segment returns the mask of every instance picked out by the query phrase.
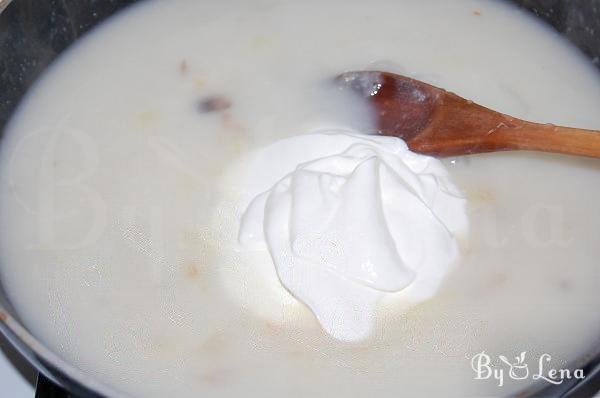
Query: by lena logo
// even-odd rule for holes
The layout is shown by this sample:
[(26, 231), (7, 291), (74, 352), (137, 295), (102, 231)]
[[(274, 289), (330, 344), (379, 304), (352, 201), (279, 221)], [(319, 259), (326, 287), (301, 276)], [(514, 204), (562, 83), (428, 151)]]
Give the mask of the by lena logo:
[(498, 386), (503, 386), (507, 377), (513, 380), (542, 380), (555, 385), (562, 384), (565, 380), (576, 379), (583, 380), (585, 376), (582, 369), (571, 370), (569, 369), (559, 369), (547, 366), (552, 359), (551, 354), (542, 354), (538, 359), (534, 366), (530, 367), (526, 360), (527, 352), (523, 351), (512, 360), (503, 355), (498, 356), (498, 364), (493, 364), (491, 356), (483, 351), (471, 357), (471, 366), (474, 372), (476, 380), (483, 380), (494, 379), (498, 382)]

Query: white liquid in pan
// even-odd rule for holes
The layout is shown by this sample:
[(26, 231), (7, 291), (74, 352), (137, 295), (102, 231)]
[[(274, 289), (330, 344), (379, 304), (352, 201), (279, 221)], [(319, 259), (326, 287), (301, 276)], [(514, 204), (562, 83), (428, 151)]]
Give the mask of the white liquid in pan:
[[(1, 279), (21, 317), (34, 334), (69, 361), (120, 390), (138, 397), (231, 397), (498, 396), (526, 388), (533, 380), (513, 381), (506, 375), (502, 389), (496, 380), (474, 380), (470, 357), (482, 351), (511, 359), (524, 350), (533, 374), (540, 354), (547, 353), (554, 359), (546, 367), (559, 367), (591, 350), (599, 337), (600, 227), (600, 165), (597, 160), (525, 153), (478, 156), (445, 160), (454, 181), (467, 196), (471, 233), (460, 262), (434, 298), (403, 313), (398, 302), (381, 306), (372, 338), (356, 344), (338, 342), (323, 331), (308, 310), (288, 296), (265, 295), (251, 268), (265, 259), (242, 255), (234, 250), (238, 225), (232, 213), (238, 187), (222, 179), (224, 171), (247, 151), (284, 137), (307, 133), (319, 128), (367, 125), (359, 106), (323, 88), (328, 79), (345, 70), (371, 68), (396, 70), (446, 88), (487, 106), (530, 120), (600, 129), (600, 81), (597, 71), (556, 35), (513, 8), (496, 1), (268, 1), (145, 1), (89, 35), (56, 63), (27, 97), (6, 132), (0, 160)], [(231, 102), (229, 109), (205, 113), (199, 103), (216, 94)]]

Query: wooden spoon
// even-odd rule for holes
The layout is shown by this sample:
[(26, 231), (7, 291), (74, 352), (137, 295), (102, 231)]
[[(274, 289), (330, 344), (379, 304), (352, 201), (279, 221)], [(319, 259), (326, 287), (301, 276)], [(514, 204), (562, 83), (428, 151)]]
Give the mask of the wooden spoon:
[(587, 130), (528, 122), (489, 109), (444, 90), (410, 78), (387, 72), (365, 71), (343, 73), (336, 80), (344, 87), (348, 87), (367, 99), (376, 112), (379, 134), (399, 137), (406, 141), (412, 151), (440, 157), (510, 150), (530, 150), (596, 157), (600, 157), (600, 131)]

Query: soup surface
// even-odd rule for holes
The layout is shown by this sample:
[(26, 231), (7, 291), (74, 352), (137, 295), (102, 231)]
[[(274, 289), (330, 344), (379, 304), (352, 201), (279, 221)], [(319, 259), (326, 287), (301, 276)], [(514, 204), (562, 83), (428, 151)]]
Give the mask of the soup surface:
[(327, 128), (362, 129), (371, 122), (360, 104), (332, 89), (328, 81), (342, 71), (368, 69), (397, 71), (450, 90), (489, 107), (529, 120), (600, 129), (600, 78), (596, 70), (557, 35), (518, 10), (499, 1), (463, 0), (192, 1), (150, 0), (130, 8), (86, 36), (56, 62), (30, 92), (7, 128), (0, 155), (0, 257), (2, 282), (23, 321), (38, 338), (70, 362), (122, 392), (137, 397), (239, 397), (293, 397), (502, 396), (528, 387), (533, 380), (475, 380), (471, 357), (485, 350), (500, 369), (499, 354), (512, 359), (523, 352), (534, 373), (542, 353), (553, 356), (545, 368), (562, 367), (589, 351), (599, 338), (600, 224), (600, 164), (597, 160), (528, 153), (503, 153), (443, 160), (452, 178), (467, 198), (470, 232), (458, 264), (435, 297), (405, 312), (394, 302), (381, 304), (373, 336), (359, 343), (343, 343), (324, 333), (310, 311), (290, 297), (265, 295), (252, 267), (270, 260), (237, 251), (238, 220), (233, 211), (242, 186), (225, 177), (247, 152), (279, 139)]

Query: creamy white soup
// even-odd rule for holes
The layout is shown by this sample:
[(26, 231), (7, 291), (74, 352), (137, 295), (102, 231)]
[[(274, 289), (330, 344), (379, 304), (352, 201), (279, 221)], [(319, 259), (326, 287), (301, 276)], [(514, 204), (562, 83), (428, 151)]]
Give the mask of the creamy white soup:
[[(332, 257), (344, 267), (370, 249), (376, 256), (393, 247), (404, 262), (415, 251), (442, 247), (423, 295), (373, 295), (358, 316), (337, 329), (319, 299), (358, 293), (350, 288), (301, 290), (286, 286), (282, 273), (289, 261), (274, 249), (253, 251), (240, 244), (241, 216), (248, 210), (248, 236), (262, 244), (283, 241), (279, 235), (261, 237), (254, 227), (270, 214), (247, 209), (248, 200), (261, 195), (248, 189), (247, 158), (257, 153), (276, 170), (289, 158), (262, 151), (287, 138), (304, 150), (304, 136), (325, 131), (369, 132), (373, 121), (363, 103), (336, 88), (331, 80), (343, 71), (373, 69), (398, 72), (447, 89), (499, 111), (530, 120), (586, 128), (600, 128), (600, 75), (586, 59), (555, 33), (521, 11), (501, 1), (461, 0), (193, 1), (147, 0), (126, 10), (90, 33), (59, 58), (27, 95), (6, 130), (0, 152), (0, 268), (3, 284), (21, 319), (37, 338), (70, 362), (119, 391), (134, 397), (359, 397), (506, 396), (532, 386), (535, 374), (565, 367), (597, 346), (600, 335), (600, 266), (600, 165), (599, 160), (523, 152), (459, 157), (432, 163), (447, 195), (457, 195), (453, 212), (464, 211), (464, 221), (451, 221), (431, 207), (441, 222), (403, 246), (397, 218), (384, 216), (396, 245), (380, 246), (344, 231), (341, 247), (353, 256)], [(389, 267), (390, 279), (369, 280), (361, 266), (343, 271), (382, 291), (403, 289), (412, 279), (409, 260), (405, 274)], [(483, 351), (492, 359), (489, 366), (505, 370), (504, 379), (479, 377), (473, 366)], [(515, 381), (500, 356), (517, 365), (529, 365), (529, 376)], [(315, 145), (323, 154), (339, 156), (329, 136)], [(347, 202), (363, 219), (372, 219), (360, 202)], [(387, 140), (370, 144), (386, 160)], [(296, 213), (300, 219), (317, 220), (320, 213)], [(329, 253), (320, 249), (308, 254), (319, 258)], [(278, 190), (274, 179), (265, 188)], [(343, 180), (331, 179), (330, 189)], [(301, 226), (312, 232), (312, 221)]]

